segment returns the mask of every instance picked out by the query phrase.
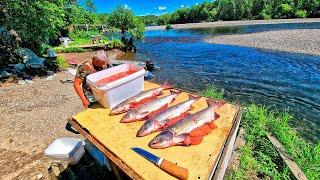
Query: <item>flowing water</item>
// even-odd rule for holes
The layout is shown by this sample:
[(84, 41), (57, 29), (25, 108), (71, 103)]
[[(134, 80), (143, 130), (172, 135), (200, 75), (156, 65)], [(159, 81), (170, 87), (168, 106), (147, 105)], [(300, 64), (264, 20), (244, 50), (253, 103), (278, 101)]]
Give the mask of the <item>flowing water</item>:
[(280, 110), (288, 109), (295, 117), (293, 124), (304, 137), (312, 141), (319, 141), (320, 135), (320, 56), (261, 50), (252, 48), (228, 45), (210, 44), (203, 41), (207, 36), (217, 35), (247, 33), (283, 29), (309, 29), (311, 28), (320, 29), (320, 23), (297, 23), (293, 24), (259, 25), (228, 27), (175, 30), (163, 30), (147, 31), (145, 35), (145, 40), (137, 43), (137, 52), (134, 58), (144, 61), (148, 59), (155, 61), (162, 69), (156, 72), (158, 82), (169, 81), (175, 84), (177, 87), (193, 91), (203, 90), (207, 86), (211, 84), (223, 90), (228, 100), (237, 101), (243, 103), (248, 103), (253, 102), (264, 105), (274, 107)]

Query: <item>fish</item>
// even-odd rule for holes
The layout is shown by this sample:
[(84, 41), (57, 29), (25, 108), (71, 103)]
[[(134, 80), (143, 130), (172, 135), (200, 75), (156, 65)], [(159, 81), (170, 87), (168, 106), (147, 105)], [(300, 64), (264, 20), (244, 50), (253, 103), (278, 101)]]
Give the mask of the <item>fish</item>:
[(129, 111), (124, 115), (120, 121), (122, 123), (126, 123), (133, 122), (141, 120), (145, 120), (145, 118), (149, 118), (166, 109), (169, 105), (171, 103), (175, 100), (175, 97), (179, 95), (181, 92), (182, 91), (174, 90), (170, 90), (170, 95), (164, 97), (158, 98), (154, 100), (143, 104), (136, 108)]
[(156, 98), (159, 95), (161, 95), (163, 90), (173, 88), (172, 85), (167, 82), (164, 82), (160, 87), (152, 89), (145, 91), (143, 91), (136, 95), (124, 101), (116, 106), (111, 110), (110, 115), (115, 115), (124, 113), (138, 106), (151, 100)]
[(173, 146), (187, 146), (201, 144), (203, 137), (210, 133), (214, 129), (216, 128), (214, 121), (218, 119), (221, 116), (215, 112), (216, 109), (226, 103), (222, 101), (207, 100), (208, 107), (200, 111), (188, 116), (174, 124), (170, 127), (163, 131), (151, 140), (149, 144), (148, 143), (149, 147), (156, 149), (162, 149), (167, 148)]
[(192, 109), (192, 104), (201, 98), (200, 96), (196, 96), (188, 94), (189, 98), (189, 100), (183, 102), (169, 108), (163, 111), (151, 118), (147, 120), (144, 124), (138, 131), (136, 136), (139, 137), (145, 136), (155, 132), (160, 131), (170, 126), (180, 120), (184, 118), (188, 115), (188, 110)]

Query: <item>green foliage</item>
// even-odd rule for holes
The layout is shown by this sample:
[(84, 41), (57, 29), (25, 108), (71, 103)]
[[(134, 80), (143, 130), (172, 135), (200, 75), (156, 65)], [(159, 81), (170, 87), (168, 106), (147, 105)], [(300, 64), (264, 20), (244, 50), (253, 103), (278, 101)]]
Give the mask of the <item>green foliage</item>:
[(64, 57), (60, 56), (58, 56), (56, 60), (56, 62), (57, 66), (61, 68), (65, 68), (69, 67), (69, 65), (67, 61)]
[(138, 18), (134, 16), (133, 12), (128, 8), (127, 8), (124, 6), (118, 6), (110, 15), (109, 17), (108, 24), (113, 28), (121, 29), (120, 30), (123, 37), (127, 31), (133, 38), (139, 39), (142, 38), (144, 33), (145, 27), (144, 23)]
[(24, 0), (5, 0), (1, 2), (3, 15), (1, 18), (3, 22), (3, 25), (10, 29), (15, 30), (19, 35), (21, 39), (21, 46), (29, 48), (35, 52), (39, 53), (41, 44), (43, 43), (47, 43), (50, 38), (54, 38), (58, 30), (64, 27), (65, 23), (64, 18), (65, 18), (64, 9), (65, 1), (66, 0), (35, 0), (31, 2)]
[(220, 100), (224, 99), (224, 94), (221, 90), (219, 91), (215, 86), (211, 85), (209, 86), (204, 90), (201, 92), (202, 96), (211, 98), (215, 99)]
[(106, 45), (108, 48), (113, 49), (121, 49), (125, 47), (125, 45), (121, 42), (122, 41), (118, 39), (114, 39), (112, 40), (107, 42)]
[(287, 4), (280, 4), (278, 7), (278, 13), (276, 17), (279, 18), (288, 18), (292, 17), (293, 13), (293, 7), (291, 5)]
[(74, 53), (74, 52), (78, 53), (85, 52), (85, 49), (77, 47), (72, 47), (64, 48), (58, 47), (56, 48), (52, 48), (56, 51), (54, 52), (61, 53)]
[(160, 25), (173, 24), (186, 23), (209, 22), (219, 20), (230, 20), (253, 19), (287, 18), (300, 17), (298, 18), (315, 17), (320, 17), (320, 0), (217, 0), (213, 2), (206, 2), (187, 8), (182, 8), (175, 11), (171, 14), (165, 14), (157, 17), (153, 16), (149, 18), (149, 16), (144, 16), (148, 19), (145, 24), (148, 25), (153, 25), (157, 24)]
[(167, 24), (165, 28), (165, 29), (169, 30), (167, 29), (173, 29), (172, 25), (171, 24)]
[(20, 59), (19, 59), (15, 53), (15, 50), (19, 48), (19, 44), (21, 43), (21, 40), (17, 33), (13, 30), (9, 31), (7, 29), (3, 28), (0, 27), (0, 67), (2, 66), (6, 66), (11, 63), (18, 63), (22, 60)]
[(295, 17), (300, 18), (306, 18), (307, 16), (308, 15), (306, 10), (297, 10), (295, 13)]
[[(311, 144), (299, 137), (296, 131), (290, 127), (290, 121), (294, 118), (287, 112), (280, 113), (258, 105), (252, 104), (250, 105), (244, 105), (241, 124), (245, 131), (244, 135), (245, 145), (238, 150), (240, 154), (240, 163), (238, 168), (231, 172), (232, 173), (224, 178), (229, 179), (293, 179), (293, 176), (274, 147), (270, 142), (266, 136), (266, 132), (270, 132), (274, 136), (280, 141), (289, 155), (300, 167), (309, 179), (320, 179), (320, 143), (315, 144)], [(215, 88), (210, 86), (200, 93), (206, 97), (222, 99), (224, 95)]]

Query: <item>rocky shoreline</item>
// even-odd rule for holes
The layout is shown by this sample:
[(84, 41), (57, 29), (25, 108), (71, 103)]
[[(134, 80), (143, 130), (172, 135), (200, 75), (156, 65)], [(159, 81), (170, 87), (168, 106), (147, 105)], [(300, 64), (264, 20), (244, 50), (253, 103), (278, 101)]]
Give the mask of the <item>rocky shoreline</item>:
[(320, 29), (301, 29), (297, 30), (282, 30), (261, 32), (248, 34), (224, 35), (222, 36), (208, 37), (205, 41), (209, 43), (222, 44), (243, 46), (252, 47), (262, 49), (281, 51), (296, 53), (302, 53), (312, 55), (316, 55), (320, 56)]

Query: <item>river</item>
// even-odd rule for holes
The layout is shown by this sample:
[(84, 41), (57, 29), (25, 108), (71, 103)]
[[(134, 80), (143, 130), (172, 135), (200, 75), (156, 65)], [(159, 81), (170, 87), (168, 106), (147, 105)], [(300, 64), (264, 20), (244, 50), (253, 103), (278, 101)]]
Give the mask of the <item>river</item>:
[(167, 30), (155, 30), (146, 32), (144, 40), (136, 43), (138, 49), (134, 59), (144, 61), (147, 59), (154, 61), (162, 68), (155, 73), (157, 82), (169, 81), (179, 88), (194, 91), (202, 90), (207, 86), (211, 84), (224, 91), (227, 100), (242, 103), (253, 103), (262, 104), (281, 111), (287, 110), (295, 117), (292, 124), (304, 138), (314, 142), (319, 140), (320, 136), (320, 56), (315, 56), (302, 54), (270, 51), (246, 47), (205, 43), (204, 39), (209, 36), (244, 33), (250, 33), (273, 30), (290, 29), (309, 29), (311, 28), (320, 29), (320, 23), (296, 23), (292, 24), (256, 25), (212, 28)]

